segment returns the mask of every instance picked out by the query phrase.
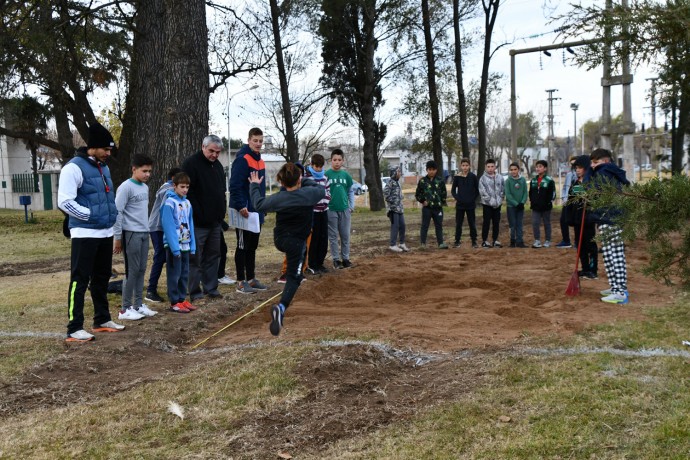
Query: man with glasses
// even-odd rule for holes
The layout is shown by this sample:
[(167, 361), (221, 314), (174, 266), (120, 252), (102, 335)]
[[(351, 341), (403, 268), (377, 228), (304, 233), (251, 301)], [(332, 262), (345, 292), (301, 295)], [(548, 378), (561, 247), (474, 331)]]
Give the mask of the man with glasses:
[(220, 260), (220, 254), (221, 224), (226, 214), (225, 193), (225, 177), (223, 165), (217, 160), (222, 150), (222, 141), (218, 136), (210, 135), (203, 139), (201, 150), (187, 158), (181, 168), (190, 176), (190, 186), (187, 198), (192, 205), (196, 247), (196, 253), (190, 257), (189, 280), (189, 295), (192, 302), (200, 300), (205, 296), (210, 299), (223, 298), (218, 289), (218, 280), (217, 273)]

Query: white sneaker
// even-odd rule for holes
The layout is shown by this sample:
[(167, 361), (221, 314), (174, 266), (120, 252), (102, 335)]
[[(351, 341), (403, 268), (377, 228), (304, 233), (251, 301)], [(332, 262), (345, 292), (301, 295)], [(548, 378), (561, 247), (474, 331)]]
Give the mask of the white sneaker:
[(84, 342), (94, 340), (95, 336), (89, 333), (82, 329), (68, 335), (65, 341), (72, 342)]
[(132, 307), (128, 307), (126, 310), (122, 310), (119, 312), (118, 319), (123, 320), (139, 320), (144, 318), (145, 316), (144, 315), (139, 313)]
[(409, 252), (409, 248), (407, 247), (405, 243), (401, 243), (403, 244), (399, 244), (398, 247), (404, 252)]
[(532, 245), (533, 248), (541, 248), (542, 246), (541, 241), (536, 239)]
[(551, 246), (551, 242), (548, 240), (547, 240), (543, 243), (543, 247), (548, 248)]
[(157, 312), (149, 308), (146, 304), (143, 304), (135, 310), (142, 315), (149, 317), (156, 316)]
[(234, 284), (237, 282), (235, 280), (227, 276), (225, 276), (223, 277), (218, 279), (219, 284), (230, 285)]
[(95, 332), (112, 332), (121, 331), (125, 329), (125, 326), (123, 325), (118, 324), (111, 320), (107, 322), (102, 324), (98, 327), (94, 327), (93, 330)]
[(390, 246), (389, 249), (390, 250), (397, 253), (403, 252), (403, 249), (397, 246), (393, 245), (394, 246)]

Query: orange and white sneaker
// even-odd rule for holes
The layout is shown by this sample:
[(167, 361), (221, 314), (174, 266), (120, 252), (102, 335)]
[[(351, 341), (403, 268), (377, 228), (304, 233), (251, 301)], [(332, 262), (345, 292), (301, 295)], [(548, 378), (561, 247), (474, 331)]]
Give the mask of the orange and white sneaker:
[(194, 311), (198, 309), (198, 307), (190, 303), (189, 301), (185, 300), (184, 301), (180, 303), (186, 308), (191, 311)]
[(113, 322), (115, 321), (109, 321), (98, 326), (94, 326), (93, 331), (96, 332), (118, 332), (124, 330), (126, 326)]
[(182, 302), (178, 303), (170, 306), (170, 311), (176, 312), (179, 313), (188, 313), (191, 311), (187, 308), (186, 308)]
[(69, 334), (67, 336), (65, 340), (67, 342), (87, 342), (95, 340), (95, 336), (89, 333), (82, 329)]

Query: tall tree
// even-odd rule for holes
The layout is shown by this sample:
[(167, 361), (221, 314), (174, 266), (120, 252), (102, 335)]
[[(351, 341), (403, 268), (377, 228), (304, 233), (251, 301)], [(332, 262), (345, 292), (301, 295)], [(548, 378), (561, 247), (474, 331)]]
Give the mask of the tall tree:
[(432, 151), (434, 160), (442, 171), (443, 169), (442, 134), (439, 112), (439, 104), (438, 91), (436, 83), (436, 63), (434, 53), (434, 46), (431, 27), (431, 14), (429, 6), (429, 0), (421, 0), (423, 30), (427, 68), (426, 70), (430, 109), (431, 113), (431, 131)]
[(460, 132), (460, 142), (463, 155), (469, 157), (470, 151), (469, 142), (467, 104), (464, 88), (464, 82), (462, 56), (462, 51), (465, 45), (461, 32), (461, 20), (469, 14), (473, 5), (474, 1), (465, 1), (461, 9), (461, 0), (453, 0), (453, 19), (454, 41), (454, 58), (456, 78), (458, 106), (458, 117)]
[(277, 0), (269, 0), (276, 61), (280, 85), (280, 89), (283, 112), (283, 118), (285, 130), (284, 135), (287, 152), (286, 152), (288, 161), (294, 162), (299, 160), (299, 151), (293, 123), (292, 110), (285, 62), (283, 55), (283, 47), (281, 39), (281, 21), (288, 21), (283, 7), (291, 5), (291, 1), (284, 1), (280, 7)]
[(208, 132), (208, 121), (209, 73), (205, 3), (200, 0), (149, 0), (139, 3), (135, 18), (133, 52), (121, 142), (122, 155), (116, 160), (114, 172), (121, 180), (126, 177), (131, 154), (143, 153), (153, 157), (157, 169), (162, 172), (154, 177), (150, 188), (154, 191), (163, 180), (164, 172), (180, 164), (185, 157), (200, 149), (202, 139)]
[(489, 69), (490, 61), (492, 56), (491, 41), (494, 27), (500, 3), (500, 0), (482, 0), (482, 4), (484, 12), (484, 40), (482, 64), (482, 70), (480, 79), (480, 83), (477, 124), (478, 128), (478, 154), (477, 169), (478, 175), (483, 174), (486, 157), (487, 133), (486, 124), (486, 120), (489, 79), (490, 74)]
[[(377, 122), (377, 111), (384, 103), (381, 82), (395, 73), (412, 56), (400, 53), (400, 37), (409, 30), (411, 16), (405, 0), (330, 0), (322, 3), (322, 11), (318, 31), (322, 41), (323, 74), (321, 80), (325, 86), (331, 89), (333, 97), (338, 101), (342, 121), (355, 123), (363, 133), (363, 162), (367, 173), (365, 181), (370, 191), (370, 208), (376, 211), (384, 208), (381, 183), (378, 150), (386, 135), (387, 125)], [(381, 42), (388, 42), (389, 48), (385, 57), (376, 55)]]
[(675, 175), (682, 172), (684, 136), (690, 132), (690, 74), (687, 69), (690, 58), (690, 36), (687, 31), (690, 20), (690, 0), (670, 0), (663, 2), (652, 0), (636, 0), (628, 8), (618, 3), (609, 9), (596, 5), (589, 6), (575, 5), (570, 13), (555, 19), (562, 22), (561, 32), (568, 37), (588, 35), (600, 40), (587, 46), (588, 50), (575, 56), (578, 62), (591, 68), (601, 64), (609, 57), (614, 67), (620, 64), (627, 56), (638, 65), (651, 64), (658, 68), (659, 83), (662, 93), (662, 106), (678, 116), (677, 128), (673, 134), (672, 170)]

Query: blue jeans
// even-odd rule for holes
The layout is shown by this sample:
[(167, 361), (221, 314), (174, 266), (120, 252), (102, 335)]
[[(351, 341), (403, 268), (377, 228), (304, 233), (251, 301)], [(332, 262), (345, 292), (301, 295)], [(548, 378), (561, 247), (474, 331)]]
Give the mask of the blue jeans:
[(157, 292), (158, 284), (162, 269), (166, 261), (166, 253), (163, 241), (163, 231), (151, 231), (150, 236), (154, 251), (153, 260), (147, 288), (147, 293), (152, 293)]
[(507, 215), (509, 223), (510, 231), (510, 240), (519, 243), (523, 243), (523, 225), (524, 209), (518, 209), (515, 207), (507, 206)]
[(405, 244), (406, 225), (403, 213), (391, 212), (390, 217), (391, 222), (390, 239), (390, 246), (396, 246), (398, 241), (400, 241), (400, 244)]
[(166, 249), (167, 292), (168, 297), (171, 305), (184, 301), (187, 295), (187, 288), (189, 272), (189, 252), (181, 252), (180, 257), (175, 257), (169, 249)]

